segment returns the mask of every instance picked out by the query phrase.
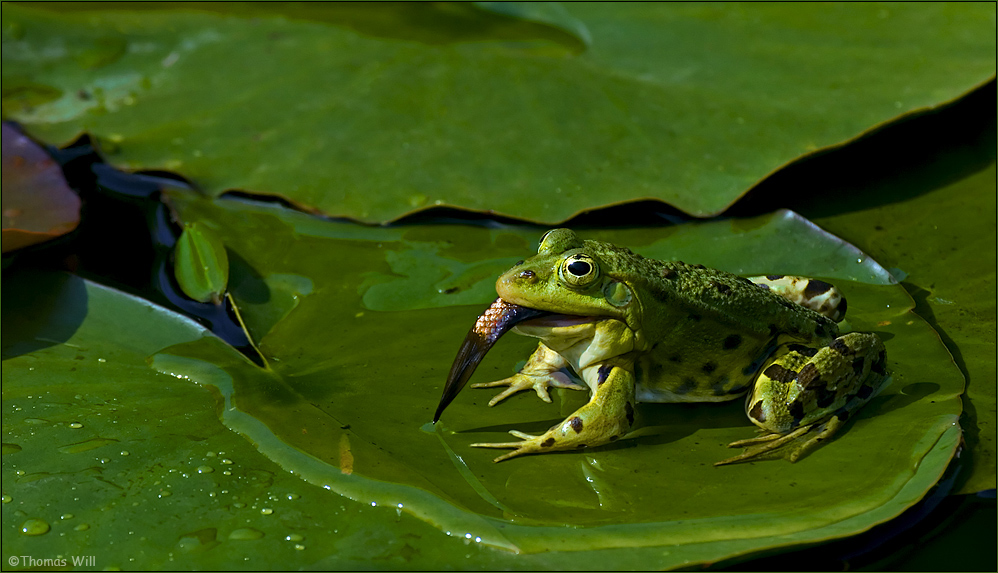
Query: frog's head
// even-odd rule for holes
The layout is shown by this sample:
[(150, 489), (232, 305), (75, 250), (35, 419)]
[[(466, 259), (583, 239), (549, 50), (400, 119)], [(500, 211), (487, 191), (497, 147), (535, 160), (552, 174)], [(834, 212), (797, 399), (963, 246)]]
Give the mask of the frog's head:
[(467, 383), (478, 364), (498, 338), (516, 325), (521, 333), (546, 339), (572, 336), (573, 332), (596, 320), (611, 318), (624, 322), (640, 340), (640, 305), (631, 288), (621, 277), (635, 274), (627, 272), (636, 256), (628, 250), (595, 241), (582, 241), (569, 229), (553, 229), (542, 236), (537, 255), (519, 262), (497, 280), (496, 288), (499, 298), (479, 318), (467, 336), (453, 364), (434, 418), (436, 423), (444, 409)]
[(556, 229), (547, 232), (541, 239), (537, 255), (518, 263), (497, 280), (496, 289), (500, 298), (508, 303), (542, 311), (575, 317), (602, 318), (615, 318), (637, 331), (639, 322), (638, 309), (631, 287), (621, 277), (621, 269), (627, 267), (627, 258), (635, 257), (630, 251), (595, 241), (582, 241), (569, 229)]

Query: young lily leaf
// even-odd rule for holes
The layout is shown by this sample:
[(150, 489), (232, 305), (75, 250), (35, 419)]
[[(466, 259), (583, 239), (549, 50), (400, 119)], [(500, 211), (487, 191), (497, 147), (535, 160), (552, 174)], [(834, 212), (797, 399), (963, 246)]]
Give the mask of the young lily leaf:
[(179, 285), (185, 294), (196, 301), (220, 304), (222, 296), (226, 290), (229, 276), (229, 264), (225, 246), (217, 234), (204, 223), (185, 223), (184, 228), (176, 244), (174, 254), (174, 272)]

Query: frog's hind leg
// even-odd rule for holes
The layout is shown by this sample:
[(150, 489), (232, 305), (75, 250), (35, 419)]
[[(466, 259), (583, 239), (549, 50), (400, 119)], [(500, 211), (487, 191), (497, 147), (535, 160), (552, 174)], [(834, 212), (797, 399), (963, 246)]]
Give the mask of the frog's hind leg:
[(520, 455), (579, 449), (603, 445), (612, 442), (625, 435), (635, 426), (635, 380), (633, 372), (627, 368), (605, 364), (593, 368), (589, 376), (596, 375), (592, 398), (568, 418), (538, 437), (514, 430), (508, 432), (523, 441), (495, 443), (474, 443), (471, 447), (494, 448), (509, 448), (515, 450), (494, 459), (497, 463)]
[(817, 349), (798, 344), (788, 344), (781, 348), (757, 380), (753, 390), (746, 402), (746, 411), (751, 421), (768, 433), (755, 438), (734, 442), (729, 446), (747, 448), (743, 454), (721, 461), (718, 465), (782, 457), (794, 462), (832, 437), (843, 425), (849, 416), (872, 398), (888, 380), (884, 345), (876, 335), (867, 333), (850, 333), (834, 340), (826, 347)]
[(836, 322), (840, 321), (844, 318), (847, 308), (847, 302), (838, 289), (829, 283), (819, 280), (796, 276), (774, 275), (748, 277), (748, 280), (795, 303), (815, 311)]
[(487, 388), (509, 386), (492, 398), (488, 405), (494, 406), (511, 395), (524, 390), (533, 389), (542, 400), (548, 403), (552, 401), (549, 395), (548, 388), (567, 388), (577, 390), (586, 390), (586, 386), (575, 383), (561, 370), (568, 367), (568, 362), (559, 354), (540, 343), (523, 368), (516, 374), (508, 378), (492, 382), (471, 384), (471, 388)]

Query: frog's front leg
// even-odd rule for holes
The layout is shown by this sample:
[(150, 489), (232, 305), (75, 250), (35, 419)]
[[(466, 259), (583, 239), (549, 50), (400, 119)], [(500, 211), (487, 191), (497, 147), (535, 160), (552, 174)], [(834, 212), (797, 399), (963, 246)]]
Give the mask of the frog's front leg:
[(746, 412), (752, 422), (769, 433), (755, 438), (734, 442), (729, 446), (748, 448), (743, 454), (718, 462), (715, 466), (781, 456), (793, 462), (834, 435), (849, 416), (877, 394), (887, 380), (885, 348), (878, 336), (868, 333), (850, 333), (835, 339), (827, 346), (817, 349), (798, 344), (789, 344), (781, 348), (778, 354), (759, 376), (752, 392), (746, 402)]
[(540, 436), (535, 436), (513, 430), (509, 433), (524, 441), (496, 443), (474, 443), (472, 447), (495, 448), (510, 448), (515, 450), (494, 459), (496, 463), (519, 455), (569, 450), (602, 445), (612, 442), (628, 433), (635, 424), (635, 377), (629, 366), (604, 364), (599, 366), (593, 366), (584, 373), (588, 381), (592, 376), (593, 394), (589, 402), (566, 419)]
[(513, 376), (493, 382), (472, 384), (471, 388), (487, 388), (503, 386), (509, 386), (489, 401), (489, 407), (494, 406), (506, 398), (516, 393), (524, 390), (533, 389), (542, 400), (548, 403), (552, 401), (548, 392), (548, 388), (565, 388), (584, 391), (586, 387), (571, 381), (567, 375), (560, 370), (568, 367), (568, 362), (558, 353), (547, 347), (543, 343), (539, 343), (538, 347), (521, 370)]

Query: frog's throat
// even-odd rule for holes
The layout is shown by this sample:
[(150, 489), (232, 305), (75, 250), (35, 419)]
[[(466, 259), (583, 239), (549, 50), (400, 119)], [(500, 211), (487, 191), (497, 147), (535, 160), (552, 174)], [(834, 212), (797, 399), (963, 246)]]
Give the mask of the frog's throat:
[(459, 350), (446, 381), (442, 395), (432, 422), (436, 423), (444, 410), (464, 387), (483, 358), (498, 339), (515, 325), (521, 322), (553, 314), (553, 313), (512, 304), (498, 298), (478, 319), (468, 334)]

